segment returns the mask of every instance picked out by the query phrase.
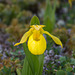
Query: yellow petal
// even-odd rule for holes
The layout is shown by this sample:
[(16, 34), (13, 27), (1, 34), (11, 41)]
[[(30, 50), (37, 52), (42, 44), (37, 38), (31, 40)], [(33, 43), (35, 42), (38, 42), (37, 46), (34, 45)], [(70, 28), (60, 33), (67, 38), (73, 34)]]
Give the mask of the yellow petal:
[(41, 28), (45, 27), (45, 25), (31, 25), (33, 26), (29, 26), (31, 27), (35, 29), (35, 30), (39, 30)]
[(46, 31), (44, 31), (42, 32), (48, 35), (53, 39), (56, 44), (61, 45), (61, 46), (63, 49), (62, 42), (59, 40), (60, 39), (52, 35), (48, 32)]
[(17, 43), (13, 46), (16, 46), (20, 44), (21, 43)]
[(16, 46), (27, 41), (27, 39), (32, 33), (33, 28), (32, 27), (29, 31), (24, 34), (19, 43), (17, 43), (13, 46)]
[(37, 55), (43, 54), (46, 49), (46, 41), (43, 35), (40, 35), (40, 39), (41, 40), (37, 41), (33, 39), (33, 34), (29, 37), (28, 42), (28, 48), (29, 50), (32, 54)]

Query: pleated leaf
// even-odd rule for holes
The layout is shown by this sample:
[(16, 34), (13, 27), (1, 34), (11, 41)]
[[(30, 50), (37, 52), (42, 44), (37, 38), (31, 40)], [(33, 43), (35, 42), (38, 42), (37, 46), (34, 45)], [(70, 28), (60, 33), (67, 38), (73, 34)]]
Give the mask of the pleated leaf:
[(50, 2), (52, 2), (50, 0), (46, 0), (46, 8), (44, 16), (44, 24), (46, 25), (45, 30), (46, 30), (51, 33), (53, 31), (55, 23), (55, 16), (56, 4), (56, 0), (54, 0), (54, 5), (52, 6)]
[(30, 53), (30, 52), (27, 47), (26, 43), (24, 43), (23, 46), (25, 52), (26, 58), (31, 69), (33, 75), (38, 75), (39, 67), (39, 61), (37, 56)]
[(38, 56), (39, 62), (39, 74), (37, 75), (42, 75), (43, 70), (43, 66), (44, 62), (43, 64), (44, 60), (44, 54)]
[(52, 32), (54, 28), (54, 24), (52, 22), (49, 17), (47, 17), (44, 22), (45, 26), (46, 24), (45, 30), (51, 33)]
[(24, 61), (22, 72), (22, 75), (33, 75), (30, 67), (26, 58), (25, 56)]

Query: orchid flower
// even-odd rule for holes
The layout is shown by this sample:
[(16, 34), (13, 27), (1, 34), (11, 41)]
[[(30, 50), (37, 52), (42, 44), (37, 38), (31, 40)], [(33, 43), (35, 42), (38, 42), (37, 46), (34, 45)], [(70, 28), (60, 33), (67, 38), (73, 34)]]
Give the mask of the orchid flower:
[(47, 31), (46, 31), (42, 28), (46, 26), (44, 25), (34, 25), (30, 26), (32, 28), (28, 29), (30, 30), (26, 32), (21, 39), (20, 42), (15, 44), (14, 46), (16, 46), (20, 44), (25, 43), (27, 40), (28, 38), (28, 43), (27, 43), (29, 51), (33, 54), (35, 55), (39, 55), (44, 53), (46, 49), (46, 41), (43, 35), (43, 34), (47, 34), (48, 35), (53, 39), (56, 44), (61, 45), (62, 49), (63, 47), (61, 41), (56, 37), (55, 36), (51, 34)]

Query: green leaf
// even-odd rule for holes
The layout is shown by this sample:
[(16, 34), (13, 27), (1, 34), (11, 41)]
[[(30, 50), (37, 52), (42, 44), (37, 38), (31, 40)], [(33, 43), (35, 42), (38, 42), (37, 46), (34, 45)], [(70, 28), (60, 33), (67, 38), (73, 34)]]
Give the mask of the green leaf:
[(44, 16), (44, 25), (46, 25), (46, 27), (44, 29), (49, 32), (52, 32), (54, 27), (54, 22), (52, 21), (52, 17), (51, 16), (53, 15), (52, 11), (52, 7), (50, 1), (51, 0), (46, 0), (46, 8)]
[(26, 43), (23, 43), (23, 46), (27, 60), (30, 67), (32, 71), (33, 75), (38, 75), (39, 67), (39, 61), (37, 56), (30, 53), (30, 52), (27, 47)]
[(71, 64), (74, 64), (75, 66), (75, 59), (73, 58), (71, 58)]
[(56, 75), (66, 75), (65, 71), (61, 70), (58, 70), (56, 73)]
[(71, 72), (67, 72), (67, 75), (75, 75)]
[(64, 55), (62, 58), (61, 56), (59, 60), (62, 62), (66, 62), (66, 59)]
[(49, 17), (50, 19), (52, 11), (52, 7), (50, 1), (51, 0), (46, 0), (46, 8), (44, 16), (44, 18)]
[(22, 71), (22, 75), (33, 75), (30, 67), (26, 58), (25, 56), (23, 67)]
[(45, 26), (46, 24), (45, 30), (49, 32), (52, 32), (54, 28), (54, 26), (52, 22), (49, 17), (47, 17), (44, 22)]
[(39, 62), (39, 74), (37, 75), (42, 75), (43, 70), (43, 66), (44, 62), (43, 64), (44, 58), (44, 54), (38, 56)]
[(33, 16), (31, 20), (30, 25), (40, 25), (40, 22), (38, 17), (37, 16)]
[(53, 9), (51, 15), (52, 22), (55, 24), (55, 16), (56, 4), (57, 0), (54, 0)]
[(17, 68), (16, 70), (18, 75), (21, 75), (20, 69)]
[(55, 22), (55, 16), (56, 4), (56, 0), (54, 0), (54, 5), (52, 7), (51, 2), (50, 0), (46, 0), (46, 8), (44, 16), (44, 24), (46, 25), (45, 30), (49, 31), (47, 32), (52, 32), (54, 28)]
[(54, 24), (55, 21), (55, 16), (56, 4), (57, 0), (54, 0), (54, 3), (52, 7), (51, 2), (50, 0), (46, 0), (46, 8), (44, 18), (45, 20), (48, 16), (53, 23), (54, 25), (55, 23)]
[(71, 72), (72, 71), (72, 67), (68, 67), (67, 66), (66, 71)]

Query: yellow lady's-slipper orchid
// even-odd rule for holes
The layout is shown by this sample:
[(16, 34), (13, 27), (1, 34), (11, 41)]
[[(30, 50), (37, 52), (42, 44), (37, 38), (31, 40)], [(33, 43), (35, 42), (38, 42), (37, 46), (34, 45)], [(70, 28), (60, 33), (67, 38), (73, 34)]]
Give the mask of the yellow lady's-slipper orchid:
[[(61, 45), (62, 49), (63, 47), (61, 41), (56, 37), (52, 35), (48, 32), (43, 30), (43, 27), (46, 27), (43, 25), (32, 25), (29, 31), (25, 33), (19, 43), (16, 43), (14, 46), (21, 44), (27, 41), (27, 38), (28, 40), (28, 48), (29, 50), (32, 54), (37, 55), (43, 54), (46, 49), (46, 41), (43, 35), (44, 33), (48, 35), (53, 39), (56, 44)], [(28, 38), (29, 37), (29, 40)]]

